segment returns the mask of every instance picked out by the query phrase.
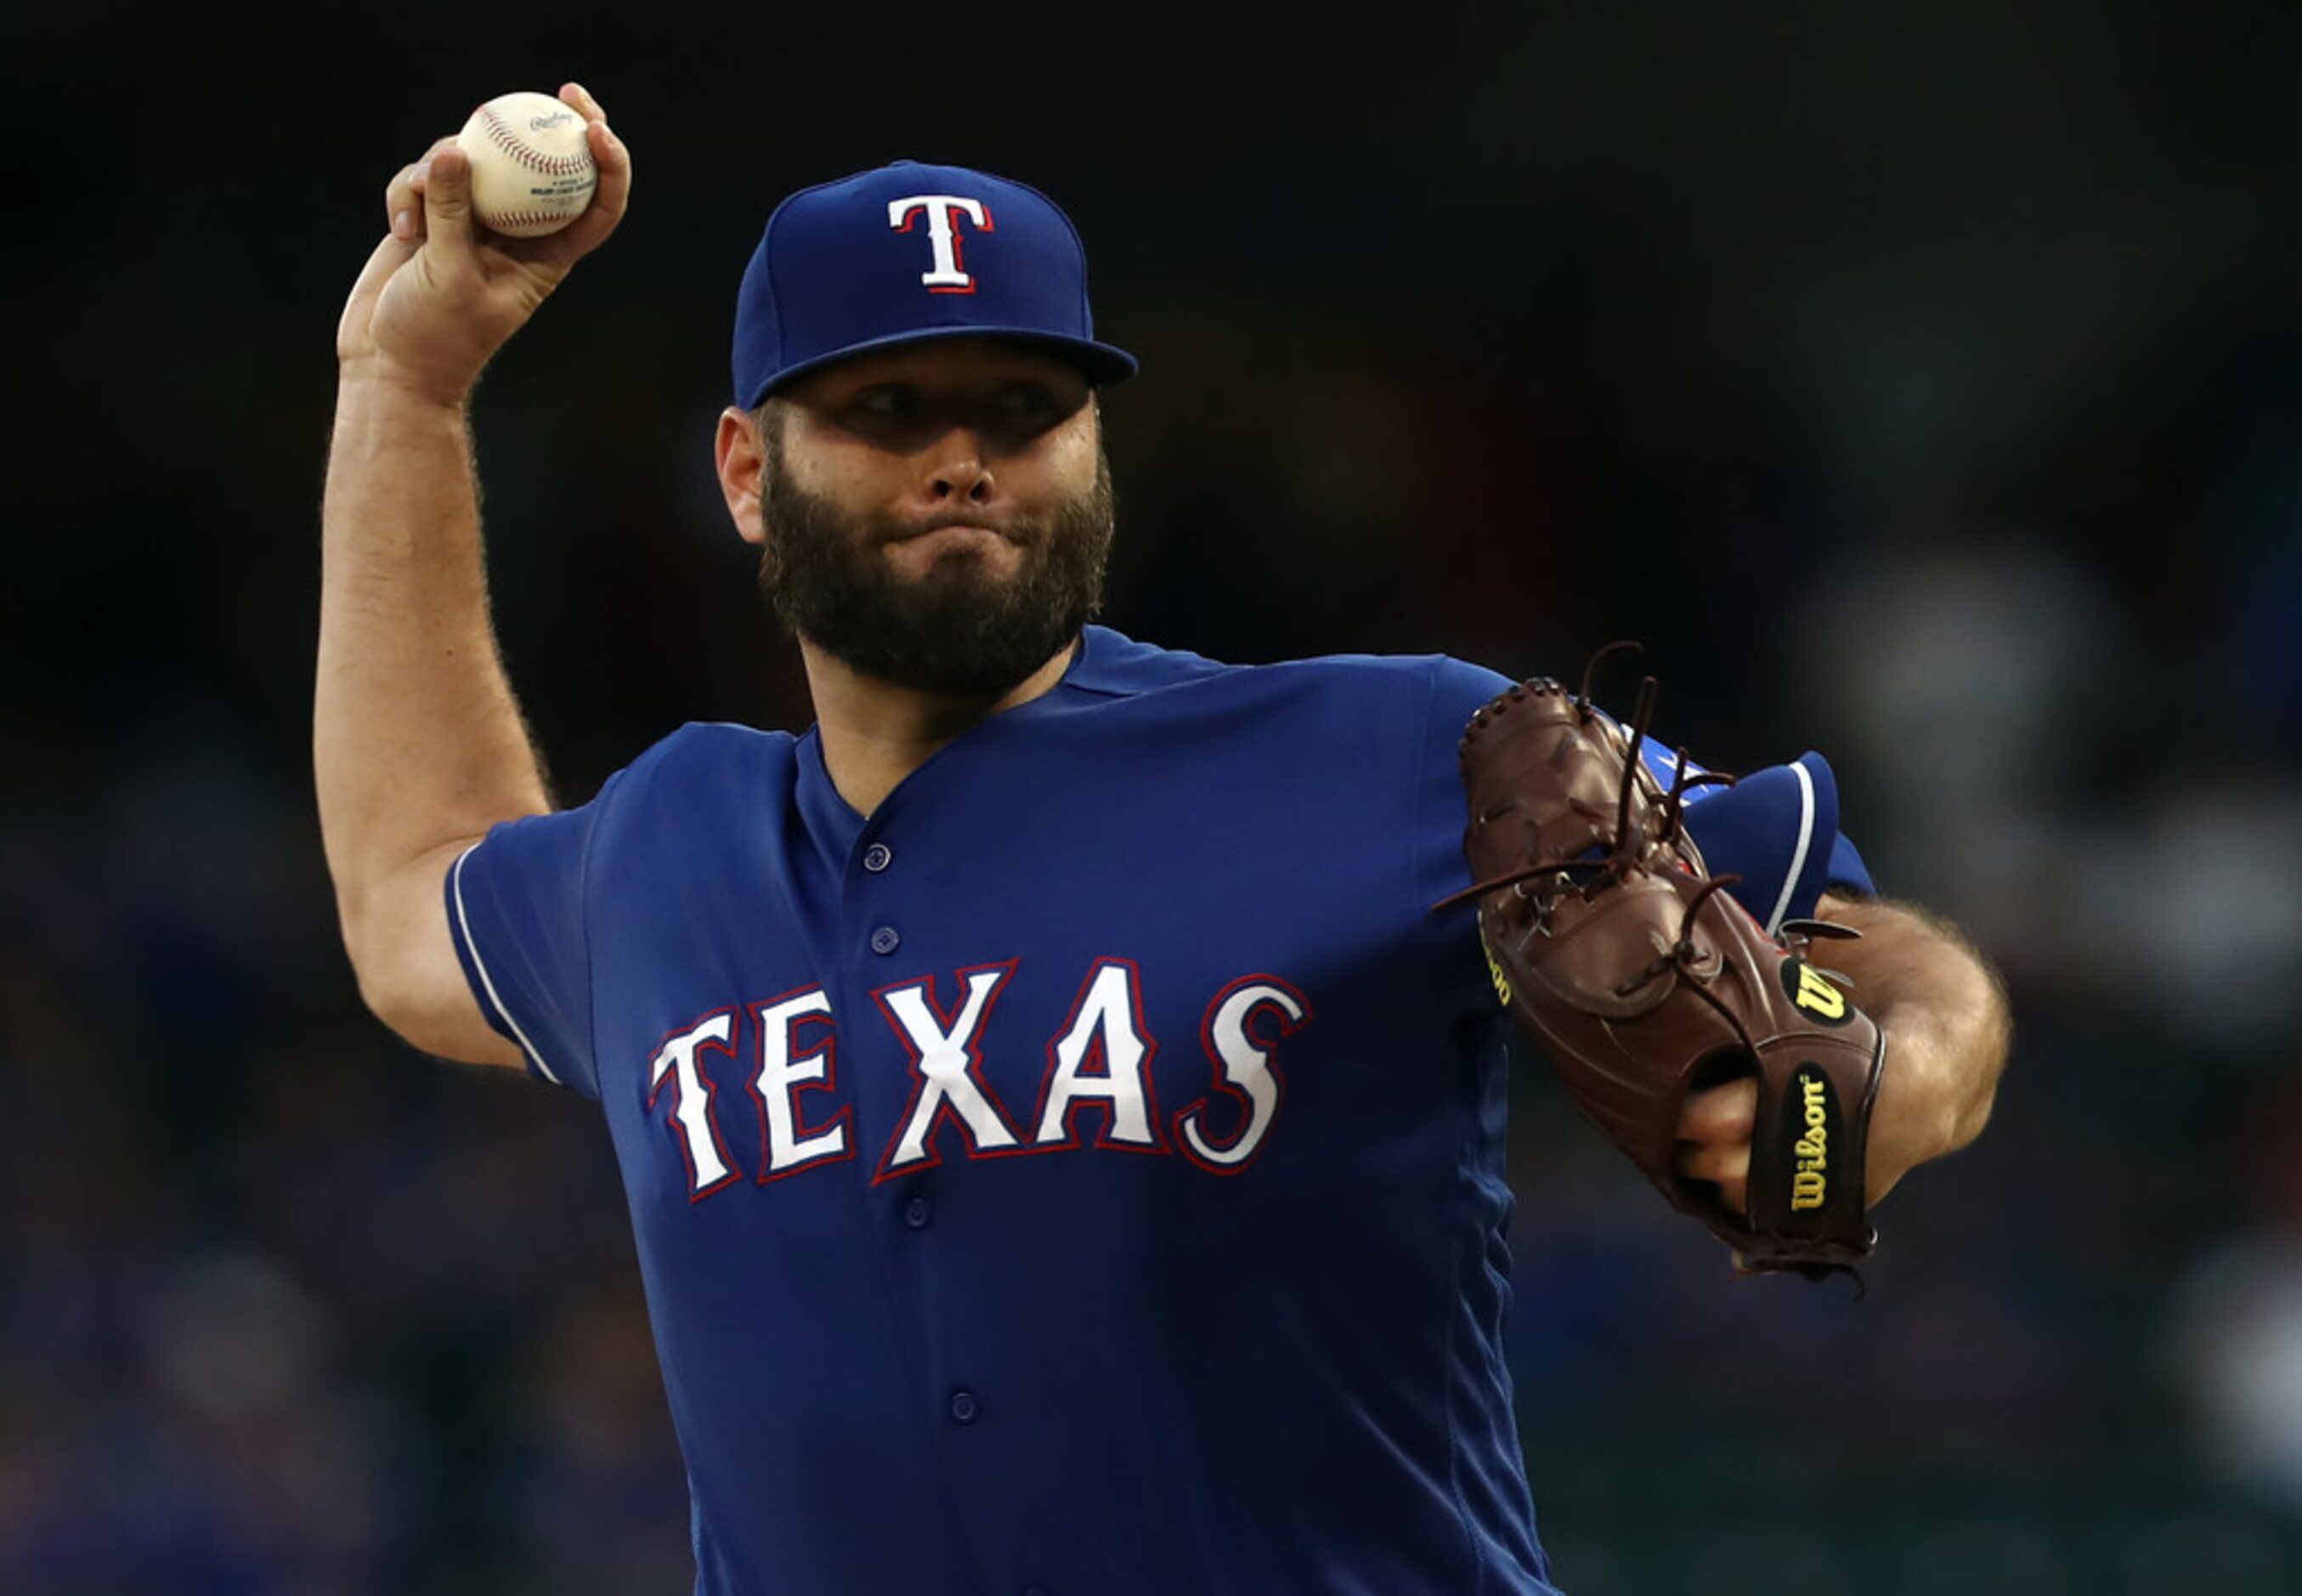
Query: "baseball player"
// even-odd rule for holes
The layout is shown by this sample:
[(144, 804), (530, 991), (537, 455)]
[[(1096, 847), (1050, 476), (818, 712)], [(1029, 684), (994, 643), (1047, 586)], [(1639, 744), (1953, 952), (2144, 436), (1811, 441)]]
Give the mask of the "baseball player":
[[(737, 292), (731, 398), (716, 438), (726, 503), (802, 655), (818, 719), (802, 735), (696, 722), (674, 730), (575, 808), (553, 802), (498, 659), (489, 622), (465, 403), (487, 359), (625, 214), (633, 164), (592, 96), (570, 84), (601, 173), (592, 208), (561, 234), (515, 242), (475, 229), (465, 161), (444, 139), (388, 186), (389, 226), (345, 307), (328, 491), (314, 753), (326, 852), (363, 998), (416, 1048), (510, 1067), (600, 1102), (620, 1165), (667, 1391), (690, 1479), (698, 1592), (964, 1592), (970, 1596), (1552, 1592), (1517, 1446), (1506, 1361), (1505, 1023), (1471, 914), (1431, 908), (1467, 884), (1458, 739), (1506, 679), (1455, 658), (1350, 656), (1238, 668), (1092, 625), (1113, 516), (1099, 399), (1137, 361), (1093, 332), (1080, 238), (1044, 194), (980, 171), (901, 162), (794, 193), (770, 216)], [(1869, 1194), (1976, 1135), (1987, 1112), (2007, 1029), (1992, 976), (1949, 929), (1881, 900), (1837, 830), (1827, 766), (1812, 755), (1701, 801), (1754, 917), (1831, 911), (1869, 934), (1838, 958), (1892, 1044), (1869, 1137)], [(1690, 1096), (1680, 1126), (1683, 1174), (1740, 1205), (1753, 1112), (1747, 1080)]]

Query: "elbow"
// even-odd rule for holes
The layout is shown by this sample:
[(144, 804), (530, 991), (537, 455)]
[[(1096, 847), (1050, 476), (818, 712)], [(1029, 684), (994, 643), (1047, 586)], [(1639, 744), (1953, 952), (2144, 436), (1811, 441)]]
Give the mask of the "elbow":
[(458, 1004), (443, 1003), (437, 988), (362, 970), (357, 970), (360, 998), (372, 1015), (407, 1046), (432, 1058), (458, 1063), (513, 1063), (520, 1059), (512, 1044), (502, 1040), (483, 1022), (479, 1011), (467, 997)]
[(388, 876), (339, 888), (339, 924), (361, 1001), (372, 1014), (410, 1046), (433, 1057), (465, 1063), (517, 1064), (523, 1054), (493, 1027), (468, 983), (441, 901), (441, 883), (451, 844), (412, 861)]
[(362, 896), (351, 890), (339, 878), (336, 895), (340, 938), (362, 1004), (375, 1017), (391, 1024), (386, 1012), (396, 997), (385, 969), (382, 941), (376, 933), (374, 915), (364, 911)]
[(415, 1000), (414, 984), (393, 971), (391, 962), (348, 934), (345, 939), (359, 998), (371, 1015), (404, 1041), (420, 1050), (428, 1051), (423, 1038), (427, 1029), (420, 1006)]
[(427, 984), (403, 950), (404, 939), (387, 935), (372, 920), (347, 912), (341, 916), (343, 942), (360, 1001), (373, 1017), (410, 1046), (434, 1056), (445, 1056), (439, 1045), (447, 1034), (436, 1002), (426, 1001)]

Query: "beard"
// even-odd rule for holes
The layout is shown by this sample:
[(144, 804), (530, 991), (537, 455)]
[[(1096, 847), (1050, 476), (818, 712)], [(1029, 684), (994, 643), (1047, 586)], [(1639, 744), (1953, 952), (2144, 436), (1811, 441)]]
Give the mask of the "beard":
[(1041, 668), (1100, 609), (1115, 511), (1108, 463), (1098, 441), (1095, 483), (1041, 516), (1011, 518), (1004, 530), (1023, 549), (1023, 566), (1012, 578), (996, 575), (970, 553), (940, 559), (917, 578), (900, 575), (881, 551), (908, 528), (891, 517), (853, 514), (794, 483), (785, 466), (779, 426), (769, 426), (762, 517), (765, 535), (760, 573), (760, 591), (786, 627), (862, 675), (899, 686), (949, 696), (1000, 697)]

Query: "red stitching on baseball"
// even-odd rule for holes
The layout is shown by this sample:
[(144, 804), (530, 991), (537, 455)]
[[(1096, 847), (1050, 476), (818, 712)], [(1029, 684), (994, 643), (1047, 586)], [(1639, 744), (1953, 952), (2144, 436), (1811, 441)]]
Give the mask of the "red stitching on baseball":
[(592, 164), (587, 147), (583, 154), (563, 156), (548, 156), (523, 140), (497, 111), (484, 105), (480, 108), (491, 141), (522, 165), (548, 175), (565, 176), (579, 174), (590, 169)]
[(499, 232), (531, 223), (572, 221), (566, 212), (523, 211), (481, 213), (481, 221)]

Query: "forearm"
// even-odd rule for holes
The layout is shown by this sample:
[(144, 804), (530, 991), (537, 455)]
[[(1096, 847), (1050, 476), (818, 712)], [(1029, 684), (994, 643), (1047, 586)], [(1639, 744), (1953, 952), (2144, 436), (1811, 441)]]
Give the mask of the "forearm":
[(1952, 928), (1909, 906), (1881, 901), (1825, 898), (1821, 915), (1862, 931), (1861, 941), (1824, 942), (1812, 950), (1815, 957), (1854, 979), (1853, 1001), (1881, 1027), (1886, 1039), (1886, 1060), (1870, 1126), (1865, 1183), (1874, 1202), (1915, 1164), (1952, 1153), (1974, 1140), (1988, 1119), (2011, 1041), (2011, 1019), (2003, 990), (1986, 962)]
[(456, 838), (478, 835), (496, 821), (550, 808), (542, 772), (500, 660), (488, 614), (475, 482), (465, 411), (349, 368), (341, 381), (323, 504), (321, 619), (315, 701), (314, 760), (323, 842), (348, 937), (355, 937), (366, 890), (410, 861)]

